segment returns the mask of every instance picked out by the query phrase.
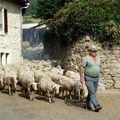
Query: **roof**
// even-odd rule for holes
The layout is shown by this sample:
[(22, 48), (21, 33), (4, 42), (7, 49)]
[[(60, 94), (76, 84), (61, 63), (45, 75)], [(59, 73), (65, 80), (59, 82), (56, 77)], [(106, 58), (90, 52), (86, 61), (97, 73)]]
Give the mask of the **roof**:
[(47, 28), (47, 26), (45, 24), (41, 25), (40, 25), (37, 23), (31, 23), (29, 24), (24, 24), (23, 23), (22, 28), (25, 29), (38, 28), (39, 29), (43, 28)]
[[(28, 6), (29, 0), (7, 0), (10, 1), (21, 6), (21, 7), (25, 7)], [(24, 15), (26, 11), (26, 8), (22, 9), (22, 15)]]
[(7, 0), (12, 2), (14, 2), (12, 3), (19, 4), (20, 6), (24, 6), (23, 7), (27, 5), (28, 2), (29, 4), (29, 0)]

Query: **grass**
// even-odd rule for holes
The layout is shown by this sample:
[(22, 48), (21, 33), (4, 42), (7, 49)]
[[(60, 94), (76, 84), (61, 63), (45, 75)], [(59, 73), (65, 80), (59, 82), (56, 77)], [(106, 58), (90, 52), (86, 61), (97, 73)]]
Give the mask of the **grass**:
[(23, 24), (28, 23), (40, 23), (41, 19), (37, 19), (33, 18), (30, 16), (23, 16)]

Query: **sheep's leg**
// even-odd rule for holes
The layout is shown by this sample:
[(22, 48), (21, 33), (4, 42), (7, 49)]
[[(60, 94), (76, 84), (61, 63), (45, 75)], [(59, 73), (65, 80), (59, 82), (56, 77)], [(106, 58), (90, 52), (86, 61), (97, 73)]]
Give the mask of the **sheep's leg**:
[(1, 76), (0, 78), (1, 86), (2, 90), (4, 86), (3, 80), (3, 76)]
[(66, 102), (68, 100), (67, 96), (67, 92), (68, 91), (64, 90), (64, 98)]
[(80, 96), (81, 96), (79, 91), (78, 95), (78, 99), (80, 102)]
[(14, 92), (15, 94), (16, 89), (12, 86), (11, 87), (11, 92), (12, 96)]
[(11, 96), (12, 95), (11, 86), (8, 87), (9, 96)]
[(16, 93), (16, 88), (13, 88), (13, 92)]
[[(68, 95), (70, 100), (73, 100), (72, 95), (72, 91), (69, 91), (68, 89)], [(74, 96), (74, 95), (73, 94), (73, 96)]]
[(5, 88), (6, 85), (4, 84), (3, 84), (1, 93), (2, 92), (4, 92)]
[(85, 98), (84, 105), (84, 106), (86, 110), (88, 109), (87, 106), (86, 100), (87, 98), (85, 96), (84, 100)]
[(68, 101), (68, 97), (71, 101), (72, 99), (70, 89), (69, 91), (67, 88), (66, 93), (66, 97)]
[(50, 93), (51, 92), (47, 91), (47, 96), (50, 104), (52, 102)]
[(75, 91), (70, 91), (70, 100), (73, 100), (73, 102), (77, 102), (75, 101), (76, 97), (75, 99), (76, 94)]
[(29, 98), (30, 96), (30, 101), (33, 101), (32, 93), (31, 91)]
[(52, 102), (54, 102), (55, 92), (56, 94), (56, 89), (54, 87), (52, 94), (51, 93), (51, 98)]
[(13, 95), (14, 89), (11, 85), (11, 95)]
[(55, 102), (54, 99), (54, 95), (51, 96), (51, 101), (54, 102)]
[(30, 101), (33, 101), (32, 93), (30, 89), (30, 87), (28, 87), (27, 94), (28, 98), (29, 96)]
[(14, 85), (12, 91), (15, 93), (16, 92), (17, 84), (18, 83), (14, 83)]
[(42, 95), (43, 95), (42, 90), (39, 88), (38, 87), (37, 94)]
[(25, 98), (26, 94), (25, 89), (22, 87), (20, 88), (23, 95)]

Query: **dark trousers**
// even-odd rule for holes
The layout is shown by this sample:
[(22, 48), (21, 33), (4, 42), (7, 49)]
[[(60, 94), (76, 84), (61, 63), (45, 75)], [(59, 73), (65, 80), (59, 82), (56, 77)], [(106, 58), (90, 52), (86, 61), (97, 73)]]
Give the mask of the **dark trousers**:
[(88, 91), (87, 101), (87, 105), (90, 106), (93, 104), (94, 107), (98, 105), (99, 105), (99, 103), (96, 98), (96, 94), (95, 96), (97, 89), (98, 85), (99, 77), (93, 78), (94, 77), (90, 77), (86, 75), (85, 76), (85, 80)]

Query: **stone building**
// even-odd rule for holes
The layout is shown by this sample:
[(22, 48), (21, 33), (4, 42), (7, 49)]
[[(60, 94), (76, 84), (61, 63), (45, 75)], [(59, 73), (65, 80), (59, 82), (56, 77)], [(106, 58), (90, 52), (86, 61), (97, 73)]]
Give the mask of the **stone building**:
[[(25, 8), (28, 4), (28, 1), (26, 0), (0, 0), (0, 65), (10, 64), (15, 63), (21, 62), (22, 58), (21, 53), (21, 29), (22, 21), (21, 23), (22, 17), (22, 12), (26, 11), (25, 10)], [(21, 8), (25, 7), (24, 8), (24, 9)]]

